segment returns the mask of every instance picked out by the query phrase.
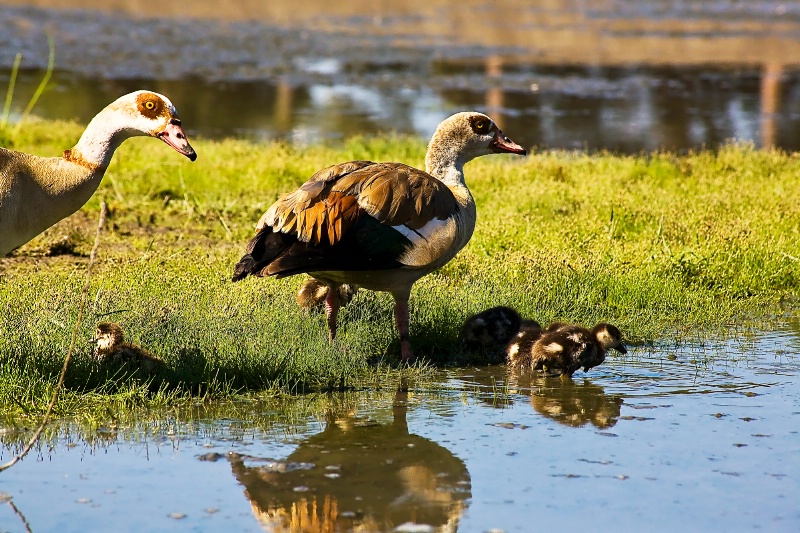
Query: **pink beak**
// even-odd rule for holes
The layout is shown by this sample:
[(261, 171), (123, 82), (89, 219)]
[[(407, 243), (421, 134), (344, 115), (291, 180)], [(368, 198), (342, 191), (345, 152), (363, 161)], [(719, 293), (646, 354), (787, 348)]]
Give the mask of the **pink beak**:
[(494, 138), (489, 145), (493, 152), (498, 153), (510, 153), (522, 155), (527, 155), (527, 151), (507, 137), (498, 129), (495, 134)]
[(184, 133), (179, 119), (173, 118), (162, 132), (158, 133), (157, 136), (159, 138), (179, 153), (188, 157), (191, 161), (195, 161), (197, 157), (196, 153), (189, 143)]

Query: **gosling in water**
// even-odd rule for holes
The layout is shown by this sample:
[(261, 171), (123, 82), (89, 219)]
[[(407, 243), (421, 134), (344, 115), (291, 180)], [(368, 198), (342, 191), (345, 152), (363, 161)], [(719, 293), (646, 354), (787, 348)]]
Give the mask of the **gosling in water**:
[(522, 331), (507, 347), (507, 361), (510, 366), (522, 369), (545, 370), (549, 373), (571, 376), (575, 371), (582, 367), (584, 372), (604, 362), (607, 350), (614, 349), (622, 353), (628, 353), (622, 341), (622, 335), (619, 329), (611, 324), (603, 323), (597, 324), (591, 331), (578, 325), (555, 323), (542, 332), (533, 330), (529, 332)]
[(107, 322), (102, 322), (97, 324), (94, 337), (92, 340), (95, 344), (94, 357), (101, 362), (109, 361), (127, 365), (133, 368), (138, 368), (147, 373), (152, 372), (164, 366), (164, 362), (145, 349), (135, 345), (125, 342), (123, 330), (118, 324)]

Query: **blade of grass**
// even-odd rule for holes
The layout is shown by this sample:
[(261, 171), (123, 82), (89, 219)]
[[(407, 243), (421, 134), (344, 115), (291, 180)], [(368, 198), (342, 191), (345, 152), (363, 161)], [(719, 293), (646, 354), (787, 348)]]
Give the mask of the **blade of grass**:
[(0, 128), (6, 127), (10, 110), (11, 103), (13, 99), (13, 95), (20, 62), (22, 57), (22, 53), (17, 53), (13, 64), (8, 85), (6, 97), (2, 117), (0, 120)]
[(29, 101), (14, 129), (14, 133), (16, 134), (24, 121), (28, 116), (36, 104), (46, 88), (52, 75), (54, 69), (55, 51), (54, 43), (51, 36), (47, 35), (49, 50), (48, 67), (34, 94)]

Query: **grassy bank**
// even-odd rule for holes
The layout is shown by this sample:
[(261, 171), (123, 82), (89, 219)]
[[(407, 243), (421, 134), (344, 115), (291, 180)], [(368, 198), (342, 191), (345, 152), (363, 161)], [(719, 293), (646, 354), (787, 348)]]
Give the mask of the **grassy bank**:
[[(143, 345), (166, 360), (169, 370), (156, 382), (145, 384), (97, 368), (88, 358), (89, 346), (83, 341), (68, 376), (60, 413), (73, 412), (96, 396), (101, 403), (112, 397), (127, 405), (158, 401), (168, 404), (191, 393), (223, 396), (236, 391), (272, 389), (293, 392), (352, 386), (384, 377), (394, 381), (399, 348), (393, 326), (390, 296), (362, 291), (340, 316), (339, 342), (329, 346), (322, 314), (299, 312), (293, 297), (302, 279), (227, 281), (260, 215), (279, 194), (301, 183), (316, 170), (332, 162), (353, 159), (396, 160), (422, 167), (425, 143), (411, 138), (354, 138), (343, 146), (299, 148), (277, 143), (192, 141), (200, 157), (193, 165), (152, 139), (133, 139), (120, 148), (98, 192), (84, 209), (0, 262), (0, 403), (8, 412), (38, 414), (67, 353), (101, 199), (110, 207), (80, 338), (89, 339), (98, 320), (114, 320), (127, 329), (129, 340)], [(479, 361), (480, 355), (463, 353), (455, 339), (464, 317), (495, 305), (509, 305), (542, 322), (560, 319), (590, 324), (602, 320), (617, 324), (629, 340), (640, 342), (694, 338), (720, 331), (747, 318), (773, 315), (797, 295), (800, 280), (800, 157), (779, 152), (733, 146), (688, 155), (652, 154), (633, 157), (539, 152), (525, 159), (506, 156), (485, 157), (466, 166), (467, 179), (478, 204), (478, 225), (471, 243), (452, 263), (417, 284), (412, 295), (412, 341), (418, 354), (439, 365)], [(73, 144), (82, 131), (78, 124), (32, 123), (10, 141), (15, 149), (53, 156)]]

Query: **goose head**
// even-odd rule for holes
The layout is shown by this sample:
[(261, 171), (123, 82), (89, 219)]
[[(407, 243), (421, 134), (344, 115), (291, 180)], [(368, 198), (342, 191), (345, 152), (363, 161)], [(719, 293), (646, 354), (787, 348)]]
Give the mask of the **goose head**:
[(602, 323), (595, 326), (592, 331), (599, 344), (606, 350), (610, 349), (614, 349), (623, 354), (627, 353), (627, 349), (622, 342), (622, 335), (619, 329), (611, 324)]
[(462, 112), (453, 115), (443, 121), (438, 127), (431, 139), (426, 156), (426, 163), (427, 171), (433, 175), (440, 178), (442, 173), (446, 173), (448, 168), (454, 168), (460, 172), (466, 163), (477, 157), (497, 153), (508, 153), (522, 155), (526, 155), (527, 151), (507, 137), (503, 133), (493, 120), (485, 114), (474, 112)]
[(194, 161), (197, 156), (187, 139), (174, 106), (167, 97), (151, 91), (137, 91), (120, 97), (110, 104), (92, 119), (77, 144), (71, 149), (64, 151), (64, 159), (94, 169), (107, 169), (116, 148), (127, 138), (138, 136), (148, 136), (160, 139), (179, 153)]
[(193, 162), (196, 158), (196, 153), (190, 145), (181, 125), (181, 121), (174, 106), (168, 98), (155, 92), (141, 90), (122, 96), (110, 104), (107, 108), (122, 125), (121, 129), (129, 136), (151, 136), (160, 139), (179, 153), (186, 156)]
[(94, 336), (91, 340), (95, 345), (94, 355), (98, 358), (102, 358), (124, 342), (124, 335), (121, 327), (114, 323), (104, 322), (97, 324)]

